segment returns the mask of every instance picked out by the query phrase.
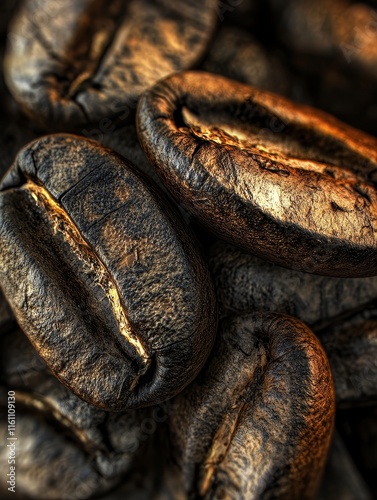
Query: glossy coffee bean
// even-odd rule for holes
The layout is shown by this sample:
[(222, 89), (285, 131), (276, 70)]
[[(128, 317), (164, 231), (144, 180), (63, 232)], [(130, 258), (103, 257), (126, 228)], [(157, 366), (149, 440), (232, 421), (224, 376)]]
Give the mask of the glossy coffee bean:
[[(115, 486), (133, 466), (145, 447), (147, 436), (143, 427), (143, 421), (151, 418), (147, 410), (137, 410), (120, 413), (108, 413), (84, 402), (65, 387), (51, 374), (46, 365), (33, 348), (21, 330), (10, 333), (1, 339), (1, 352), (2, 356), (1, 373), (2, 383), (15, 392), (17, 413), (16, 417), (17, 453), (17, 489), (25, 498), (54, 499), (91, 498)], [(8, 451), (5, 446), (0, 446), (0, 462), (2, 470), (6, 470)], [(6, 490), (1, 482), (1, 492)], [(82, 496), (75, 495), (82, 491)], [(7, 432), (5, 426), (2, 431)]]
[(314, 334), (302, 323), (292, 317), (267, 313), (255, 313), (223, 321), (213, 352), (196, 381), (173, 400), (170, 421), (172, 444), (178, 469), (188, 498), (215, 499), (313, 498), (325, 462), (332, 431), (334, 414), (334, 395), (331, 373), (324, 351)]
[(71, 135), (45, 136), (32, 143), (19, 154), (13, 167), (0, 186), (0, 281), (21, 327), (44, 360), (61, 382), (86, 401), (107, 410), (119, 410), (153, 404), (169, 398), (184, 388), (197, 374), (208, 355), (216, 331), (216, 306), (211, 279), (192, 236), (158, 191), (141, 178), (127, 161), (95, 142)]
[(186, 72), (169, 77), (146, 92), (141, 99), (138, 112), (138, 133), (144, 148), (161, 178), (174, 196), (208, 228), (224, 239), (258, 256), (292, 269), (339, 277), (359, 277), (377, 275), (377, 246), (376, 242), (377, 196), (374, 184), (377, 161), (377, 140), (345, 125), (333, 118), (313, 109), (297, 105), (281, 97), (218, 76), (196, 72)]
[(217, 297), (222, 314), (239, 313), (264, 309), (272, 312), (288, 314), (296, 317), (308, 325), (315, 331), (333, 323), (339, 323), (342, 316), (349, 316), (368, 307), (374, 308), (377, 300), (377, 278), (338, 278), (319, 276), (287, 269), (258, 258), (245, 251), (223, 242), (218, 241), (209, 250), (209, 266), (214, 281)]
[(111, 128), (115, 119), (123, 120), (132, 115), (138, 98), (144, 90), (161, 78), (173, 72), (188, 68), (195, 64), (204, 52), (216, 21), (216, 0), (171, 1), (161, 0), (132, 1), (120, 0), (26, 0), (10, 29), (16, 42), (9, 45), (6, 57), (6, 77), (9, 88), (21, 107), (39, 123), (57, 129), (76, 128), (88, 122), (98, 122), (99, 126)]
[(355, 406), (377, 404), (377, 321), (375, 312), (373, 319), (365, 320), (362, 314), (346, 321), (340, 323), (320, 332), (319, 337), (328, 357), (334, 380), (337, 405), (341, 407), (351, 407)]

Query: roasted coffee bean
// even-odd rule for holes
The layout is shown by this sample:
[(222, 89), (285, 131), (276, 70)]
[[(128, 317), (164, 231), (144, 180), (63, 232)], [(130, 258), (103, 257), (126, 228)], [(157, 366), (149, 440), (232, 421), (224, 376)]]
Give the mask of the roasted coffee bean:
[(318, 276), (291, 270), (275, 265), (254, 256), (229, 244), (218, 241), (209, 249), (209, 266), (214, 281), (218, 302), (223, 315), (227, 315), (231, 313), (243, 313), (251, 311), (264, 309), (272, 312), (288, 314), (296, 317), (307, 324), (315, 331), (337, 322), (343, 317), (351, 316), (369, 307), (377, 307), (377, 277), (348, 279)]
[(343, 441), (338, 432), (334, 432), (334, 434), (325, 470), (317, 500), (333, 500), (336, 498), (343, 500), (372, 500), (371, 494), (365, 482), (352, 459)]
[[(28, 498), (47, 499), (68, 499), (75, 498), (76, 488), (86, 493), (81, 498), (89, 498), (116, 485), (131, 467), (145, 446), (147, 436), (143, 429), (143, 421), (150, 418), (147, 410), (136, 410), (123, 413), (108, 413), (84, 402), (65, 387), (51, 374), (43, 361), (38, 355), (22, 332), (18, 330), (2, 338), (1, 346), (2, 360), (2, 381), (15, 392), (17, 414), (16, 418), (17, 442), (17, 484), (19, 491)], [(8, 451), (5, 446), (0, 448), (0, 462), (2, 470), (6, 470)], [(34, 436), (27, 436), (38, 427), (41, 427)], [(33, 482), (33, 476), (38, 469), (38, 479)], [(4, 446), (9, 442), (4, 438)]]
[(363, 317), (356, 317), (338, 325), (334, 325), (330, 328), (320, 332), (319, 336), (329, 360), (334, 379), (337, 404), (341, 407), (348, 407), (358, 405), (364, 405), (377, 404), (377, 319), (375, 314), (375, 318), (365, 321)]
[[(37, 412), (33, 411), (27, 413), (18, 409), (17, 420), (17, 491), (22, 494), (21, 498), (34, 498), (38, 500), (67, 500), (92, 498), (105, 491), (111, 489), (120, 479), (119, 475), (115, 478), (104, 474), (103, 469), (97, 467), (104, 454), (95, 453), (91, 454), (77, 446), (73, 440), (67, 439), (63, 432), (58, 432), (56, 428), (60, 423), (54, 420), (48, 421)], [(2, 471), (8, 470), (7, 463), (9, 448), (5, 445), (10, 442), (6, 440), (7, 432), (5, 412), (2, 412), (0, 424), (2, 441), (0, 445), (0, 462), (2, 466)], [(6, 474), (1, 474), (0, 483), (0, 493), (6, 492), (8, 487)], [(114, 461), (120, 460), (119, 453), (112, 452)], [(40, 406), (39, 400), (36, 405)]]
[(46, 136), (32, 143), (19, 154), (13, 167), (0, 186), (0, 282), (22, 329), (59, 380), (87, 402), (109, 410), (119, 410), (149, 405), (165, 400), (182, 390), (197, 374), (211, 349), (216, 329), (216, 306), (211, 279), (192, 236), (155, 187), (147, 184), (126, 160), (95, 142), (71, 135)]
[(262, 499), (267, 498), (311, 498), (314, 494), (324, 466), (333, 426), (334, 410), (334, 395), (331, 373), (324, 351), (313, 333), (302, 323), (292, 317), (267, 313), (255, 313), (223, 321), (212, 355), (196, 381), (172, 401), (171, 416), (169, 422), (176, 461), (188, 498)]
[(298, 270), (338, 277), (358, 277), (375, 275), (377, 271), (376, 218), (377, 214), (377, 194), (373, 183), (377, 165), (377, 140), (347, 126), (316, 110), (294, 104), (283, 98), (218, 76), (196, 72), (186, 72), (169, 77), (146, 92), (141, 99), (138, 112), (138, 134), (144, 148), (161, 178), (175, 197), (207, 227), (220, 237), (274, 263)]
[[(134, 124), (130, 124), (116, 130), (111, 133), (100, 136), (100, 142), (107, 147), (108, 147), (133, 163), (136, 168), (152, 179), (170, 200), (174, 205), (174, 200), (173, 200), (142, 149), (139, 142), (135, 126)], [(184, 221), (192, 226), (190, 218), (187, 212), (179, 205), (176, 205)], [(201, 240), (201, 244), (205, 243)]]
[(25, 0), (22, 7), (10, 29), (19, 42), (9, 46), (6, 57), (6, 75), (8, 86), (21, 107), (37, 121), (46, 126), (50, 124), (55, 129), (76, 128), (88, 122), (98, 122), (100, 127), (108, 129), (114, 128), (114, 119), (126, 120), (135, 108), (138, 97), (147, 88), (161, 78), (176, 71), (191, 67), (202, 55), (213, 30), (216, 20), (216, 0), (169, 1), (165, 0), (126, 1), (121, 0)]

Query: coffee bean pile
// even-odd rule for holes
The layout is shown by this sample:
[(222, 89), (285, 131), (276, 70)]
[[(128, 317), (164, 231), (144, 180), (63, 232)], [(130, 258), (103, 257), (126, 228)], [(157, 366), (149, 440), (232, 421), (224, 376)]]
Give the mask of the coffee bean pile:
[(142, 500), (377, 499), (377, 137), (377, 11), (370, 2), (358, 3), (348, 0), (139, 0), (5, 0), (0, 7), (0, 107), (0, 428), (0, 497), (37, 500), (122, 499)]

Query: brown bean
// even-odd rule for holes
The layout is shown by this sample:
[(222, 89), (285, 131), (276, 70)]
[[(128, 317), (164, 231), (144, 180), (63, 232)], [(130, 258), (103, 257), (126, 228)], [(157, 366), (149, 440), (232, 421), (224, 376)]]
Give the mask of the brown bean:
[[(60, 423), (53, 419), (49, 421), (42, 417), (38, 412), (21, 410), (19, 404), (17, 418), (17, 460), (16, 491), (22, 495), (17, 498), (33, 498), (39, 500), (68, 500), (92, 498), (102, 492), (109, 490), (119, 482), (121, 474), (114, 477), (104, 474), (106, 465), (100, 461), (106, 457), (106, 453), (93, 453), (92, 455), (81, 449), (71, 440), (66, 438), (64, 432), (59, 432), (55, 429)], [(7, 462), (9, 450), (6, 446), (7, 441), (4, 437), (0, 446), (0, 461), (3, 471), (8, 470)], [(2, 436), (7, 434), (5, 412), (1, 412), (1, 418), (0, 427)], [(0, 480), (0, 493), (7, 492), (6, 475), (2, 474)], [(118, 451), (118, 457), (113, 452), (113, 460), (116, 465), (116, 457), (120, 462), (121, 458)], [(21, 399), (22, 395), (16, 393), (17, 398)], [(102, 470), (97, 468), (100, 463)], [(38, 406), (42, 404), (38, 401)]]
[(176, 463), (188, 498), (262, 499), (267, 498), (311, 498), (314, 494), (324, 466), (332, 431), (334, 415), (334, 394), (331, 373), (325, 354), (314, 334), (302, 323), (291, 317), (267, 313), (255, 313), (223, 321), (213, 353), (195, 382), (172, 401), (171, 417), (169, 422)]
[[(17, 330), (1, 338), (2, 367), (1, 374), (2, 382), (15, 392), (17, 449), (16, 454), (17, 475), (16, 490), (23, 497), (41, 499), (57, 499), (90, 498), (115, 486), (130, 469), (144, 450), (148, 437), (143, 430), (143, 421), (150, 417), (148, 410), (136, 410), (123, 413), (108, 413), (86, 403), (72, 393), (55, 378), (33, 348), (22, 331)], [(0, 462), (2, 470), (7, 470), (8, 451), (6, 445), (10, 440), (4, 439), (0, 447)], [(7, 432), (7, 419), (4, 418), (2, 431)], [(0, 489), (6, 490), (2, 475)], [(83, 492), (83, 496), (76, 496), (78, 490)]]
[(138, 134), (144, 148), (161, 178), (175, 197), (208, 228), (222, 238), (274, 263), (294, 269), (331, 276), (354, 277), (370, 276), (377, 274), (377, 247), (376, 243), (377, 195), (373, 182), (377, 166), (377, 140), (351, 128), (318, 111), (294, 104), (283, 98), (219, 76), (196, 72), (184, 72), (170, 77), (154, 86), (143, 95), (138, 109)]
[(19, 154), (13, 167), (0, 186), (0, 281), (20, 325), (44, 360), (60, 381), (83, 399), (104, 409), (119, 410), (154, 404), (173, 396), (191, 381), (201, 368), (212, 346), (216, 328), (216, 306), (211, 279), (192, 236), (158, 191), (140, 177), (128, 162), (97, 143), (70, 135), (46, 136), (32, 143)]
[(44, 126), (50, 125), (57, 129), (76, 128), (88, 122), (98, 122), (101, 127), (114, 129), (116, 119), (125, 120), (132, 115), (138, 98), (143, 91), (159, 79), (176, 71), (191, 67), (201, 57), (213, 30), (216, 18), (216, 0), (167, 1), (163, 0), (129, 1), (123, 0), (47, 0), (41, 4), (40, 0), (26, 0), (10, 29), (19, 43), (10, 44), (6, 55), (6, 76), (8, 85), (15, 98), (25, 111)]

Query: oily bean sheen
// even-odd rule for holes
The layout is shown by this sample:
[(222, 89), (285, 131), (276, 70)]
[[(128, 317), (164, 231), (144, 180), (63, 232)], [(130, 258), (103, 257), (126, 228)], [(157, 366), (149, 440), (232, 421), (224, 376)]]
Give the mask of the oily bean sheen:
[(70, 135), (45, 136), (30, 144), (18, 156), (13, 167), (0, 185), (0, 281), (21, 327), (54, 374), (77, 395), (88, 402), (110, 411), (149, 405), (170, 398), (193, 379), (203, 364), (212, 345), (216, 327), (216, 305), (210, 276), (191, 235), (155, 187), (143, 180), (129, 162), (95, 142)]
[(339, 278), (314, 275), (284, 268), (256, 257), (245, 251), (218, 240), (209, 250), (209, 265), (215, 285), (219, 305), (223, 315), (246, 312), (263, 309), (271, 312), (282, 313), (294, 316), (307, 324), (315, 331), (323, 328), (332, 323), (337, 323), (341, 317), (352, 316), (356, 312), (377, 305), (377, 277), (361, 278)]
[(138, 133), (144, 148), (164, 182), (177, 199), (205, 225), (219, 236), (261, 257), (286, 267), (318, 274), (343, 277), (369, 276), (377, 274), (377, 195), (374, 184), (377, 165), (377, 140), (354, 129), (319, 111), (295, 104), (283, 98), (219, 76), (196, 72), (186, 72), (169, 77), (143, 94), (138, 111)]
[(89, 122), (99, 122), (100, 126), (112, 126), (111, 119), (119, 117), (123, 120), (129, 115), (141, 93), (152, 84), (171, 73), (191, 67), (201, 56), (211, 35), (216, 19), (216, 0), (174, 0), (63, 0), (25, 0), (22, 7), (10, 29), (18, 42), (9, 46), (6, 56), (6, 77), (8, 85), (15, 98), (25, 111), (40, 123), (53, 125), (55, 129), (70, 128)]
[(173, 400), (170, 421), (171, 436), (177, 462), (188, 498), (239, 500), (283, 498), (288, 499), (310, 498), (314, 495), (324, 465), (333, 427), (334, 409), (334, 393), (330, 369), (322, 347), (312, 332), (301, 322), (288, 316), (265, 313), (256, 313), (224, 320), (214, 350), (197, 380)]

